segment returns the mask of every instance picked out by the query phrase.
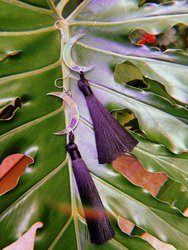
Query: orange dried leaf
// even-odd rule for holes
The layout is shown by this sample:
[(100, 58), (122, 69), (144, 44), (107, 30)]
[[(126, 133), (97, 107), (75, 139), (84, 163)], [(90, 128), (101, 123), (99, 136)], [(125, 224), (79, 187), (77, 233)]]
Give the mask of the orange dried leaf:
[(117, 220), (119, 228), (121, 229), (121, 231), (129, 235), (131, 235), (131, 233), (134, 228), (135, 224), (128, 220), (120, 216), (118, 216)]
[(176, 250), (176, 248), (175, 248), (171, 245), (163, 242), (158, 239), (155, 237), (147, 233), (144, 233), (142, 236), (142, 238), (152, 245), (156, 250)]
[(187, 207), (183, 213), (184, 216), (187, 217), (188, 217), (188, 209)]
[(23, 174), (25, 170), (28, 165), (34, 162), (33, 158), (30, 157), (23, 154), (21, 154), (17, 153), (19, 154), (14, 154), (9, 156), (3, 160), (2, 164), (0, 166), (0, 195), (2, 195), (7, 192), (14, 188), (17, 184), (21, 175)]
[(37, 223), (33, 224), (31, 228), (24, 234), (15, 242), (8, 246), (3, 249), (4, 250), (33, 250), (34, 248), (34, 244), (36, 231), (37, 229), (42, 227), (43, 225), (43, 223), (41, 222), (35, 222)]
[(112, 162), (112, 166), (120, 173), (130, 180), (134, 185), (140, 186), (147, 190), (154, 196), (156, 196), (160, 189), (163, 184), (167, 181), (168, 177), (168, 176), (163, 173), (152, 173), (146, 170), (145, 169), (141, 163), (134, 157), (129, 155), (125, 155), (118, 158), (114, 161)]

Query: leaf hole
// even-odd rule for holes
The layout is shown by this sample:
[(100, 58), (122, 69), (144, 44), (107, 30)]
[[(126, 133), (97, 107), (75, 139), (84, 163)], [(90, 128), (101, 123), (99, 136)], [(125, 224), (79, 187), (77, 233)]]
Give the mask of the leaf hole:
[(127, 109), (122, 109), (124, 110), (118, 110), (112, 111), (112, 114), (114, 118), (118, 120), (118, 121), (124, 128), (134, 131), (134, 130), (138, 130), (139, 129), (139, 125), (138, 120), (135, 115), (131, 110)]
[(147, 84), (146, 84), (141, 80), (132, 80), (134, 81), (127, 82), (126, 85), (130, 86), (135, 88), (144, 89), (148, 88)]
[(4, 106), (4, 107), (0, 109), (0, 120), (9, 120), (13, 118), (17, 110), (22, 107), (22, 102), (20, 98), (18, 97), (16, 98), (8, 104)]

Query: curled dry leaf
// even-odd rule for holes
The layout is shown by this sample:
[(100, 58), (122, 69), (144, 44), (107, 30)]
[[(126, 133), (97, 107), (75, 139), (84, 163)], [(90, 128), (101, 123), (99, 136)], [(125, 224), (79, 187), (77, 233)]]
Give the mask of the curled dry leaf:
[(34, 162), (33, 158), (30, 157), (23, 154), (21, 154), (17, 153), (19, 154), (14, 154), (9, 156), (6, 158), (5, 159), (0, 166), (0, 195), (2, 195), (16, 187), (17, 184), (21, 175), (23, 174), (25, 170), (28, 165)]
[(154, 196), (156, 196), (159, 191), (161, 186), (167, 181), (168, 177), (168, 176), (162, 173), (154, 173), (148, 172), (138, 160), (134, 157), (130, 155), (125, 155), (123, 156), (118, 158), (114, 161), (112, 162), (112, 166), (119, 172), (127, 178), (134, 184), (138, 186), (140, 186), (147, 190)]
[(13, 117), (15, 113), (22, 105), (21, 99), (18, 97), (16, 98), (12, 101), (6, 105), (2, 108), (0, 110), (0, 120), (9, 120)]
[(14, 51), (7, 51), (3, 53), (0, 53), (0, 62), (6, 59), (11, 56), (14, 56), (20, 53), (20, 51), (16, 50), (12, 50)]
[(43, 225), (43, 223), (41, 222), (35, 222), (37, 223), (33, 224), (31, 228), (24, 234), (15, 242), (8, 246), (2, 249), (5, 250), (32, 250), (34, 249), (34, 245), (36, 230), (42, 227)]

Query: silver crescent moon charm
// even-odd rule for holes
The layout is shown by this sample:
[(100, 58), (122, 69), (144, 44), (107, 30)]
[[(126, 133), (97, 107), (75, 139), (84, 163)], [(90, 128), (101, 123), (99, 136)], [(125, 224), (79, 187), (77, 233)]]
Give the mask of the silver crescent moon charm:
[(58, 135), (64, 135), (69, 133), (75, 129), (79, 121), (79, 111), (77, 106), (73, 99), (72, 100), (71, 93), (68, 91), (64, 91), (66, 92), (52, 92), (47, 94), (47, 95), (56, 96), (62, 99), (67, 107), (69, 112), (70, 112), (71, 117), (68, 127), (63, 130), (54, 134)]
[(87, 66), (89, 67), (80, 66), (73, 61), (71, 55), (71, 51), (74, 44), (77, 40), (84, 36), (84, 34), (79, 34), (69, 39), (67, 43), (65, 45), (63, 49), (63, 59), (66, 65), (72, 70), (80, 73), (81, 72), (86, 72), (92, 70), (95, 66), (96, 65)]

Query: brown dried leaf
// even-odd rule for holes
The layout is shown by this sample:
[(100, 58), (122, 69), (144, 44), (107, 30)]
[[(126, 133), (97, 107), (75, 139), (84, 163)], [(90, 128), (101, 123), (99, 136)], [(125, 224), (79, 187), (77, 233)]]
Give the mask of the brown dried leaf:
[(22, 103), (20, 98), (18, 97), (16, 98), (8, 104), (2, 108), (0, 110), (0, 120), (8, 120), (12, 119), (12, 118), (17, 110), (18, 109), (21, 107)]
[(17, 184), (21, 175), (23, 174), (25, 170), (28, 165), (34, 162), (33, 158), (23, 155), (25, 154), (21, 154), (17, 153), (19, 154), (14, 154), (9, 156), (3, 160), (2, 164), (0, 166), (0, 195), (2, 195), (16, 187)]
[(167, 181), (168, 177), (168, 176), (163, 173), (152, 173), (147, 171), (143, 166), (135, 157), (129, 155), (125, 155), (118, 158), (114, 161), (113, 160), (112, 165), (116, 170), (127, 178), (134, 184), (138, 186), (142, 187), (147, 190), (154, 196), (156, 196), (159, 191), (161, 186)]
[(33, 250), (34, 248), (34, 244), (36, 231), (37, 229), (42, 227), (43, 225), (43, 223), (41, 222), (35, 222), (37, 223), (33, 224), (31, 228), (24, 234), (15, 242), (8, 246), (2, 249), (5, 250)]

